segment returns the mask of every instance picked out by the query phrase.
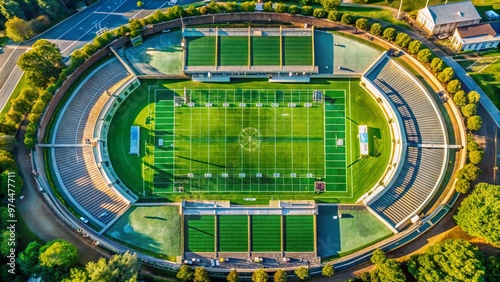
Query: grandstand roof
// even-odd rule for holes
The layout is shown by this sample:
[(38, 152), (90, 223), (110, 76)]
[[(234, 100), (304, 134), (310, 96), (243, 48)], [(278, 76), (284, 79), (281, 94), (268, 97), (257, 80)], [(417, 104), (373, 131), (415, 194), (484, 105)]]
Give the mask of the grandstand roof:
[(467, 1), (463, 2), (453, 3), (433, 6), (429, 6), (422, 8), (419, 12), (424, 15), (427, 19), (431, 20), (434, 24), (438, 25), (450, 23), (462, 22), (476, 20), (481, 19), (481, 17), (474, 6), (471, 1)]

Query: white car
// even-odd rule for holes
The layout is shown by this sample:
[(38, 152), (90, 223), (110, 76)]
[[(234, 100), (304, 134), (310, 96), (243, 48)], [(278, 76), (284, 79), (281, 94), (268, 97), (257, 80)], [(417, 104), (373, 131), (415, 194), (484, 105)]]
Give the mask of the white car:
[(84, 218), (85, 217), (80, 217), (80, 220), (86, 224), (89, 222), (88, 219)]
[(448, 33), (444, 33), (437, 36), (437, 38), (441, 40), (445, 39), (449, 37)]

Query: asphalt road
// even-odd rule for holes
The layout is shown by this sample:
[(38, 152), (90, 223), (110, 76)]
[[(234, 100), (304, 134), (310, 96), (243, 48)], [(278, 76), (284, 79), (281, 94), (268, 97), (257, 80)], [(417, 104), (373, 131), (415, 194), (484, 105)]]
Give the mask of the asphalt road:
[[(167, 1), (149, 0), (144, 1), (146, 5), (141, 9), (137, 8), (137, 0), (107, 0), (105, 1), (100, 1), (80, 12), (73, 15), (45, 32), (34, 38), (16, 45), (6, 45), (4, 54), (0, 54), (0, 109), (3, 109), (6, 102), (15, 88), (23, 73), (16, 65), (18, 59), (35, 41), (42, 38), (48, 40), (57, 44), (64, 57), (69, 56), (74, 50), (82, 47), (86, 44), (94, 39), (98, 30), (104, 28), (111, 30), (127, 23), (131, 18), (141, 18), (146, 17), (158, 9), (168, 8)], [(181, 0), (177, 2), (180, 5), (196, 1), (194, 0)]]

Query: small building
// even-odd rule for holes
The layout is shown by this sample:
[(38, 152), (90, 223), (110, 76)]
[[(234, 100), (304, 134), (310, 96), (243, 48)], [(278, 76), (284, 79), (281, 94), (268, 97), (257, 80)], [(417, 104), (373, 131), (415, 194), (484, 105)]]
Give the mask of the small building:
[(456, 28), (451, 41), (451, 46), (454, 51), (469, 51), (471, 50), (478, 51), (483, 49), (494, 48), (498, 46), (500, 41), (500, 21), (495, 22), (483, 23), (460, 27)]
[(457, 27), (480, 23), (481, 17), (470, 0), (465, 2), (462, 2), (438, 5), (434, 6), (428, 6), (419, 10), (417, 16), (417, 21), (426, 32), (430, 35), (446, 33), (452, 33)]

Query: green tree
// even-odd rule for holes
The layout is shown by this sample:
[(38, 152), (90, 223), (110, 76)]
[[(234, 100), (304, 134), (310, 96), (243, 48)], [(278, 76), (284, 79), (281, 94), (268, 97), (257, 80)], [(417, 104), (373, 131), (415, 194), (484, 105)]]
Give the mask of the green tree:
[(89, 262), (85, 268), (91, 281), (113, 281), (136, 282), (139, 270), (141, 265), (135, 254), (130, 254), (128, 251), (122, 255), (114, 255), (109, 261), (104, 258), (100, 258), (97, 262)]
[(228, 274), (226, 278), (226, 281), (231, 282), (237, 282), (241, 281), (239, 279), (238, 273), (236, 269), (232, 269)]
[(486, 276), (486, 281), (492, 281), (490, 282), (496, 281), (500, 281), (500, 256), (496, 255), (498, 256), (491, 256), (487, 258), (485, 262), (486, 271), (485, 278)]
[(384, 263), (387, 259), (386, 255), (385, 254), (381, 249), (376, 249), (373, 253), (370, 259), (371, 262), (376, 265)]
[(138, 2), (136, 4), (138, 8), (142, 8), (144, 6), (144, 2), (140, 1), (136, 1)]
[(266, 12), (273, 12), (273, 5), (271, 4), (274, 4), (270, 1), (266, 1), (268, 2), (265, 2), (263, 6), (263, 10)]
[(408, 46), (408, 51), (409, 53), (414, 55), (418, 53), (422, 47), (422, 43), (418, 40), (412, 40)]
[(301, 12), (299, 12), (303, 15), (310, 16), (313, 14), (313, 8), (310, 6), (302, 6), (301, 8)]
[(235, 1), (230, 1), (225, 4), (225, 11), (229, 13), (233, 13), (238, 11), (238, 3)]
[(343, 13), (339, 11), (330, 11), (328, 15), (328, 19), (331, 21), (336, 21), (336, 22), (340, 21), (343, 15)]
[(326, 16), (327, 15), (325, 10), (321, 8), (315, 8), (313, 12), (313, 16), (317, 18), (325, 18)]
[(429, 247), (424, 254), (419, 254), (411, 256), (407, 264), (409, 273), (418, 281), (482, 281), (484, 273), (483, 256), (479, 249), (469, 242), (462, 240), (449, 239), (443, 242), (438, 243)]
[(288, 12), (291, 14), (295, 14), (299, 13), (300, 9), (297, 5), (290, 5), (288, 9)]
[(320, 2), (323, 7), (324, 8), (326, 12), (328, 12), (332, 11), (337, 10), (340, 5), (340, 1), (338, 0), (321, 0)]
[(470, 116), (472, 117), (467, 118), (467, 128), (470, 130), (478, 130), (481, 128), (482, 124), (482, 120), (480, 116), (476, 115), (474, 116)]
[(273, 279), (274, 282), (286, 282), (288, 278), (288, 276), (286, 272), (281, 269), (280, 269), (275, 272)]
[[(185, 9), (186, 15), (189, 16), (196, 16), (198, 15), (198, 11), (194, 5), (189, 5), (187, 9)], [(226, 11), (231, 12), (235, 12), (233, 11), (232, 10), (232, 3), (237, 3), (235, 2), (227, 2), (226, 5)]]
[(377, 264), (375, 269), (370, 272), (370, 281), (377, 282), (393, 281), (394, 282), (402, 282), (406, 281), (405, 275), (397, 261), (393, 259), (388, 259), (383, 263)]
[(297, 0), (297, 1), (300, 6), (304, 6), (309, 5), (311, 4), (311, 0)]
[(467, 150), (468, 152), (481, 150), (481, 149), (478, 143), (473, 140), (472, 140), (467, 143)]
[(465, 95), (465, 91), (461, 90), (457, 92), (456, 92), (453, 97), (454, 101), (457, 105), (461, 107), (467, 104), (468, 102), (467, 96)]
[(20, 95), (11, 101), (11, 108), (15, 111), (21, 114), (25, 114), (30, 108), (30, 104), (25, 100), (23, 96)]
[(481, 171), (478, 167), (471, 163), (467, 163), (469, 164), (464, 165), (464, 167), (457, 172), (457, 178), (461, 179), (465, 179), (469, 181), (475, 181), (481, 172)]
[(356, 28), (362, 30), (367, 30), (368, 28), (368, 20), (365, 18), (360, 18), (356, 20)]
[(86, 270), (81, 268), (71, 268), (70, 270), (69, 277), (62, 280), (62, 282), (89, 282), (91, 281), (88, 276), (89, 276)]
[(420, 62), (426, 64), (424, 63), (429, 63), (432, 55), (430, 50), (426, 48), (421, 50), (417, 53), (417, 57)]
[(389, 41), (394, 41), (394, 40), (396, 37), (396, 30), (393, 28), (385, 28), (383, 32), (383, 38)]
[(379, 36), (381, 35), (383, 30), (381, 25), (378, 23), (373, 23), (370, 28), (370, 33), (374, 35)]
[(252, 275), (252, 281), (255, 282), (265, 282), (268, 280), (269, 276), (267, 272), (263, 269), (262, 268), (254, 271)]
[(294, 274), (301, 280), (307, 280), (305, 279), (309, 278), (309, 268), (303, 266), (294, 270)]
[(437, 76), (438, 80), (444, 83), (448, 82), (452, 80), (454, 76), (454, 72), (452, 68), (450, 67), (448, 67), (442, 70)]
[(478, 164), (482, 161), (484, 153), (483, 151), (479, 150), (477, 151), (473, 151), (469, 152), (468, 158), (469, 156), (469, 161), (474, 164)]
[(31, 25), (26, 21), (22, 19), (17, 17), (14, 17), (10, 19), (5, 23), (5, 27), (6, 35), (14, 41), (16, 42), (20, 42), (28, 39), (33, 35), (33, 31)]
[(41, 39), (36, 41), (33, 45), (31, 50), (28, 51), (21, 55), (17, 63), (20, 68), (27, 73), (29, 84), (38, 88), (44, 88), (48, 85), (50, 81), (56, 79), (59, 75), (61, 68), (62, 56), (57, 45), (46, 40)]
[(325, 264), (322, 269), (322, 275), (326, 277), (332, 277), (334, 274), (334, 266), (331, 264)]
[(397, 46), (401, 47), (406, 49), (410, 43), (412, 39), (408, 34), (401, 32), (397, 34), (395, 42)]
[(343, 14), (341, 18), (341, 23), (345, 25), (349, 25), (352, 24), (353, 20), (352, 16), (351, 15), (346, 13), (347, 14)]
[(63, 15), (62, 9), (60, 2), (55, 0), (37, 0), (38, 5), (45, 14), (49, 15), (52, 19), (56, 19), (62, 15)]
[(469, 181), (466, 179), (456, 179), (455, 188), (456, 191), (460, 193), (467, 194), (470, 189), (470, 181)]
[(78, 257), (78, 252), (75, 246), (69, 242), (64, 240), (54, 240), (49, 242), (40, 248), (40, 252), (39, 259), (41, 266), (52, 267), (58, 266), (61, 267), (67, 267), (68, 269), (76, 264)]
[[(215, 14), (213, 13), (223, 13), (224, 11), (224, 6), (219, 4), (216, 2), (210, 2), (207, 6), (209, 13)], [(180, 8), (180, 15), (177, 17), (174, 18), (180, 18), (180, 17), (182, 14), (182, 7), (176, 6)], [(271, 10), (272, 12), (272, 8), (271, 6)]]
[(191, 280), (193, 276), (193, 270), (190, 266), (186, 265), (182, 265), (176, 275), (176, 276), (180, 281), (185, 282)]
[(500, 206), (500, 186), (484, 183), (478, 183), (475, 187), (470, 195), (463, 200), (454, 218), (458, 225), (469, 235), (480, 238), (491, 244), (500, 245), (500, 218), (498, 209)]
[(130, 19), (129, 22), (129, 26), (131, 31), (136, 30), (141, 30), (143, 27), (143, 25), (140, 20), (136, 19)]
[[(442, 71), (444, 67), (444, 65), (443, 61), (439, 58), (433, 58), (430, 65), (431, 70), (435, 73), (438, 73)], [(452, 79), (454, 74), (452, 72), (451, 76), (448, 81)], [(447, 81), (442, 81), (445, 82)]]
[(477, 107), (476, 104), (468, 104), (464, 106), (461, 109), (462, 114), (466, 117), (470, 117), (471, 116), (476, 115), (477, 111)]
[(455, 93), (461, 90), (461, 84), (459, 80), (457, 79), (448, 82), (447, 87), (447, 91), (450, 93)]
[(207, 270), (203, 267), (196, 267), (193, 277), (193, 282), (210, 282), (210, 279)]
[(282, 3), (277, 3), (275, 6), (275, 12), (278, 13), (286, 13), (288, 10), (288, 6), (286, 4)]
[(469, 103), (478, 103), (480, 100), (480, 94), (478, 92), (474, 91), (470, 91), (468, 94), (468, 97)]
[(255, 2), (251, 1), (246, 1), (242, 3), (241, 2), (241, 7), (242, 11), (247, 12), (254, 12), (255, 10)]
[(3, 0), (5, 1), (0, 1), (0, 11), (3, 16), (8, 20), (17, 17), (22, 19), (26, 19), (26, 17), (23, 9), (19, 4), (19, 3), (13, 0)]

